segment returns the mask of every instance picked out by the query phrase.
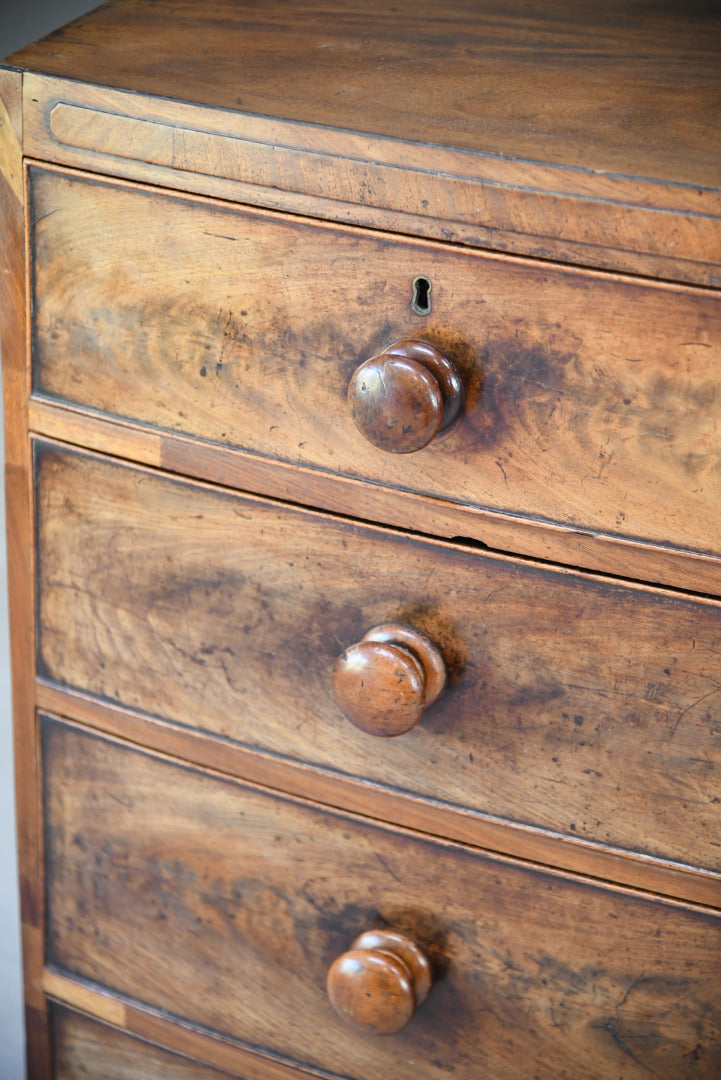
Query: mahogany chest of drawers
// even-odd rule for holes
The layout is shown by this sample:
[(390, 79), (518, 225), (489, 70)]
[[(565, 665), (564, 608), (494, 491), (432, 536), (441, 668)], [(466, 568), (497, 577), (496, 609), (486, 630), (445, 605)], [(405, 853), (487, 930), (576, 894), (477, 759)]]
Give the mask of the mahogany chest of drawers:
[(31, 1078), (315, 1080), (602, 1080), (718, 1078), (721, 1068), (721, 25), (711, 6), (650, 3), (350, 3), (116, 0), (10, 59), (0, 71), (1, 271), (13, 666), (29, 1073)]

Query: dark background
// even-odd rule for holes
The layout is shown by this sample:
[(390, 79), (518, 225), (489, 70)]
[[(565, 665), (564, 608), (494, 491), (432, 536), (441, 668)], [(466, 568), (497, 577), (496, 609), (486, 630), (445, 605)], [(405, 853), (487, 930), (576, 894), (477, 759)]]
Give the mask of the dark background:
[[(99, 5), (91, 0), (0, 0), (0, 57), (4, 58), (10, 53)], [(13, 1076), (7, 1077), (0, 1072), (0, 1080), (17, 1080)]]

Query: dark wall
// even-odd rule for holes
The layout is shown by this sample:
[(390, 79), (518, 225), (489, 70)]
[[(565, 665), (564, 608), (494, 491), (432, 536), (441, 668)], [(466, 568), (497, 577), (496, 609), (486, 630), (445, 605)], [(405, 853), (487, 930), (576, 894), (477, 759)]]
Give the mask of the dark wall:
[(4, 58), (10, 53), (48, 33), (67, 22), (99, 6), (98, 0), (0, 0), (0, 57)]

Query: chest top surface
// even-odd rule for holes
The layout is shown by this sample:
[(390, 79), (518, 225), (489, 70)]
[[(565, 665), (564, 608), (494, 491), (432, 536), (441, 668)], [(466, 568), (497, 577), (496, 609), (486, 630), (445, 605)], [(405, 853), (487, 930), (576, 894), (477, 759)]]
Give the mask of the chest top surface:
[[(459, 150), (554, 164), (568, 168), (653, 179), (698, 189), (721, 186), (721, 17), (717, 5), (694, 0), (681, 4), (652, 0), (582, 0), (571, 5), (563, 0), (456, 1), (440, 4), (426, 0), (305, 2), (298, 0), (239, 3), (234, 0), (111, 0), (93, 12), (13, 55), (8, 63), (40, 73), (233, 111)], [(700, 210), (703, 190), (696, 190), (689, 206)]]

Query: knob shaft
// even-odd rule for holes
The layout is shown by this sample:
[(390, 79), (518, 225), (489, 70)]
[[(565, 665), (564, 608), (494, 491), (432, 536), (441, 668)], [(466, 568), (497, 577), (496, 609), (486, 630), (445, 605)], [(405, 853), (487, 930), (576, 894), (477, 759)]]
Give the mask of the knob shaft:
[(417, 1007), (426, 999), (431, 987), (431, 972), (429, 962), (420, 948), (406, 936), (395, 931), (373, 930), (360, 935), (353, 943), (350, 950), (336, 959), (328, 972), (327, 991), (332, 1005), (343, 1018), (359, 1029), (377, 1034), (391, 1034), (400, 1030), (411, 1020)]
[(354, 373), (348, 392), (349, 406), (354, 423), (367, 440), (382, 450), (392, 453), (409, 453), (423, 448), (455, 419), (462, 405), (462, 384), (454, 365), (433, 346), (425, 342), (409, 340), (397, 343), (361, 364)]
[(441, 653), (432, 641), (415, 628), (398, 622), (375, 627), (366, 634), (361, 641), (345, 650), (337, 659), (333, 672), (333, 691), (336, 702), (345, 715), (353, 724), (369, 734), (384, 737), (399, 736), (414, 727), (425, 710), (435, 702), (444, 690), (446, 682), (446, 667)]

